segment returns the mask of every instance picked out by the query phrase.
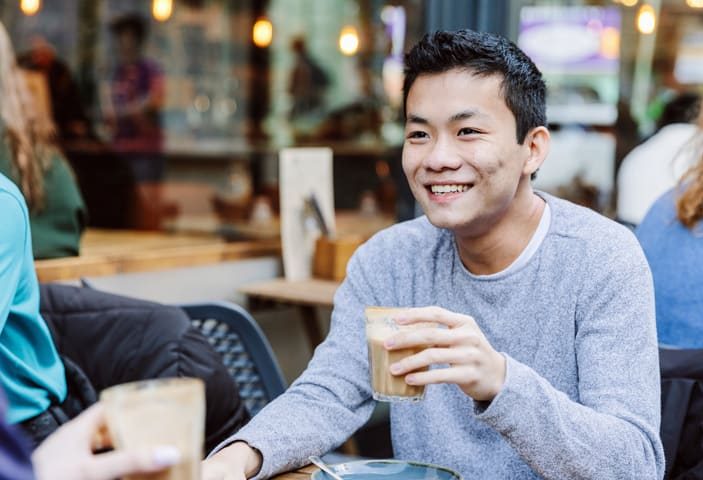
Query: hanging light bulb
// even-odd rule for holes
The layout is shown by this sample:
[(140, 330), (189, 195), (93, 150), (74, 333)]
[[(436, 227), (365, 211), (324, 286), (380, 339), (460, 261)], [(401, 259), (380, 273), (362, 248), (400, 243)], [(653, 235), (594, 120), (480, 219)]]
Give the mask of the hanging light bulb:
[(20, 0), (20, 8), (22, 12), (26, 15), (31, 16), (36, 14), (40, 10), (41, 6), (41, 0)]
[(703, 8), (703, 0), (686, 0), (687, 5), (693, 8)]
[(649, 34), (653, 33), (656, 27), (656, 16), (654, 8), (648, 4), (643, 4), (640, 8), (637, 17), (637, 25), (638, 31), (642, 34)]
[(350, 56), (356, 54), (358, 50), (359, 44), (359, 36), (357, 30), (352, 26), (346, 26), (340, 31), (339, 44), (339, 48), (341, 52), (345, 55)]
[(266, 18), (259, 18), (255, 23), (252, 30), (252, 39), (254, 44), (258, 47), (263, 48), (267, 47), (271, 44), (272, 40), (273, 32), (273, 27), (271, 22)]
[(167, 20), (171, 17), (173, 8), (173, 0), (152, 0), (152, 14), (155, 19), (160, 22), (163, 22)]
[(621, 0), (621, 2), (624, 6), (629, 7), (635, 6), (638, 2), (638, 0)]

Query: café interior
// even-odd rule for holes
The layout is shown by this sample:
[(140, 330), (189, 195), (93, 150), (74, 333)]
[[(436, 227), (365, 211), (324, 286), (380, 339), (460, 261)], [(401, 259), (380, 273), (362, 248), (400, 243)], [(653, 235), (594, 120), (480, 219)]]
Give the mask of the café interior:
[[(470, 28), (503, 34), (523, 48), (543, 72), (548, 86), (547, 113), (552, 139), (551, 152), (534, 182), (535, 188), (566, 198), (616, 219), (618, 169), (625, 155), (654, 132), (656, 119), (666, 101), (681, 91), (699, 91), (703, 80), (703, 2), (692, 0), (471, 0), (460, 2), (433, 0), (0, 0), (0, 19), (7, 29), (39, 114), (54, 123), (54, 139), (70, 169), (83, 202), (79, 250), (69, 255), (52, 252), (34, 257), (39, 282), (77, 285), (132, 298), (177, 305), (228, 302), (241, 306), (257, 326), (287, 386), (301, 373), (327, 331), (335, 290), (344, 277), (346, 262), (359, 245), (383, 228), (421, 215), (400, 168), (404, 135), (402, 95), (403, 54), (428, 31)], [(386, 411), (379, 409), (368, 426), (341, 450), (348, 454), (391, 457)], [(138, 72), (121, 69), (122, 62), (138, 55), (146, 66)], [(144, 96), (134, 102), (134, 91)]]

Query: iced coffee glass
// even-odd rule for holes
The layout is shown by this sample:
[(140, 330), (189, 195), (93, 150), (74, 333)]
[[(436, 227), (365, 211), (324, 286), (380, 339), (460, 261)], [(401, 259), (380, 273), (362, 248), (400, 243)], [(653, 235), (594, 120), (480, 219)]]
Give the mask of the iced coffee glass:
[(203, 380), (193, 378), (173, 378), (149, 380), (118, 385), (104, 390), (99, 397), (104, 406), (108, 430), (115, 449), (125, 449), (148, 450), (159, 445), (172, 445), (180, 450), (181, 462), (161, 472), (149, 474), (134, 475), (123, 477), (128, 480), (199, 480), (204, 438), (205, 410), (205, 393)]
[(395, 402), (415, 402), (423, 399), (425, 386), (408, 385), (405, 381), (404, 376), (396, 376), (391, 374), (390, 365), (421, 351), (427, 347), (423, 347), (403, 349), (388, 351), (384, 346), (384, 341), (389, 337), (404, 329), (436, 327), (435, 323), (425, 322), (409, 325), (397, 325), (394, 319), (408, 310), (403, 308), (375, 307), (367, 307), (365, 311), (366, 319), (366, 331), (368, 344), (371, 380), (373, 392), (373, 398), (380, 401)]

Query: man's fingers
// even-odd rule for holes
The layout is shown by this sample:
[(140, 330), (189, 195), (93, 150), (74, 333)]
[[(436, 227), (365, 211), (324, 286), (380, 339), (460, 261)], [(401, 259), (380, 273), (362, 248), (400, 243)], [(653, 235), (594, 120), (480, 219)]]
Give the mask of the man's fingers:
[(441, 368), (418, 372), (413, 372), (405, 376), (405, 381), (410, 385), (424, 385), (444, 383), (459, 384), (466, 384), (475, 381), (475, 369), (465, 366), (455, 367)]
[(414, 355), (411, 355), (391, 365), (390, 368), (391, 373), (395, 375), (402, 375), (417, 370), (426, 368), (433, 364), (451, 364), (464, 363), (467, 355), (465, 349), (439, 348), (428, 348)]
[(435, 322), (446, 326), (450, 328), (455, 328), (464, 325), (469, 322), (473, 322), (472, 317), (465, 315), (455, 313), (437, 306), (430, 306), (426, 307), (418, 307), (405, 309), (402, 314), (395, 317), (398, 324), (405, 325), (421, 322)]
[(94, 456), (88, 466), (90, 478), (94, 480), (108, 480), (130, 474), (141, 473), (152, 473), (174, 465), (181, 461), (180, 452), (175, 447), (167, 446), (161, 446), (148, 451), (141, 451), (119, 450)]
[(476, 346), (480, 345), (480, 338), (470, 328), (456, 329), (426, 328), (420, 328), (416, 329), (407, 329), (394, 334), (383, 343), (390, 350), (396, 350), (405, 348), (434, 346), (447, 347), (459, 345)]

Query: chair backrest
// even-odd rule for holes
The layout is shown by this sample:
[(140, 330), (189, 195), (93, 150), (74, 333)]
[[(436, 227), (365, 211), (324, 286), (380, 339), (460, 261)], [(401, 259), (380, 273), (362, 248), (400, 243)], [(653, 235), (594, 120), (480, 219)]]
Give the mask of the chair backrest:
[(221, 354), (224, 364), (238, 385), (240, 395), (251, 415), (255, 415), (268, 403), (282, 393), (286, 388), (283, 376), (274, 354), (263, 332), (249, 313), (241, 306), (227, 302), (213, 302), (211, 303), (179, 305), (189, 316), (193, 325), (206, 337), (216, 351)]
[(666, 473), (664, 478), (671, 480), (703, 478), (703, 406), (703, 349), (692, 349), (694, 350), (659, 348), (661, 374), (662, 402), (662, 411), (661, 436), (666, 458)]

